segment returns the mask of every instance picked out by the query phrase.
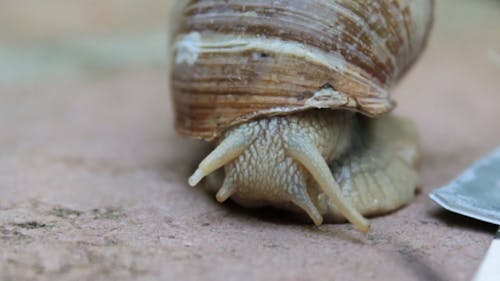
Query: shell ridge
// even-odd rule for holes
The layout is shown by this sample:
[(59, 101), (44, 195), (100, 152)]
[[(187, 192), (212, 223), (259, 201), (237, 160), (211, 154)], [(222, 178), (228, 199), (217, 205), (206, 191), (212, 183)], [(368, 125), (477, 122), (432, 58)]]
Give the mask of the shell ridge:
[(262, 116), (286, 114), (316, 108), (346, 109), (373, 117), (390, 111), (396, 106), (389, 93), (390, 89), (399, 81), (416, 59), (425, 45), (431, 24), (433, 0), (295, 0), (279, 1), (257, 0), (188, 0), (181, 16), (173, 52), (172, 92), (176, 113), (176, 126), (182, 133), (211, 140), (229, 127)]

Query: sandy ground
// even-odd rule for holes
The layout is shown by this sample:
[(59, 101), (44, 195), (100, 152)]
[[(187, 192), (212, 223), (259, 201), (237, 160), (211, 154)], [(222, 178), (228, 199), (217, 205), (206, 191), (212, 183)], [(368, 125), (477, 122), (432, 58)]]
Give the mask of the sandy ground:
[(482, 27), (500, 26), (500, 4), (496, 1), (443, 1), (438, 4), (438, 18), (432, 41), (423, 58), (395, 91), (399, 106), (396, 112), (416, 120), (420, 131), (422, 154), (421, 171), (422, 191), (411, 205), (390, 215), (373, 219), (371, 232), (364, 236), (348, 224), (314, 226), (273, 210), (247, 210), (230, 203), (221, 205), (200, 188), (189, 188), (186, 179), (202, 156), (204, 147), (202, 143), (177, 137), (172, 126), (172, 115), (165, 70), (154, 65), (132, 62), (114, 71), (83, 73), (63, 79), (57, 76), (14, 83), (0, 83), (0, 280), (7, 280), (304, 280), (471, 280), (492, 238), (495, 227), (443, 211), (427, 198), (427, 193), (447, 182), (476, 159), (500, 143), (500, 79), (500, 38), (498, 29)]

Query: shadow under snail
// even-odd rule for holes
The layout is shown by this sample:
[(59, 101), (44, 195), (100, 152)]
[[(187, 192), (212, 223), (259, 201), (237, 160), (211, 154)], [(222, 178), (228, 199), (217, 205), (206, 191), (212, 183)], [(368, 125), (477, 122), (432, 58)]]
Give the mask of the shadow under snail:
[(175, 122), (178, 133), (216, 143), (215, 149), (200, 163), (188, 183), (193, 186), (220, 168), (224, 168), (224, 178), (214, 187), (219, 203), (229, 198), (246, 207), (271, 206), (306, 213), (317, 226), (324, 221), (349, 221), (364, 233), (369, 230), (369, 222), (363, 217), (387, 213), (411, 202), (418, 184), (416, 131), (412, 122), (387, 114), (396, 106), (388, 92), (418, 58), (426, 44), (433, 17), (433, 0), (196, 0), (181, 2), (173, 40), (171, 83), (176, 118)]

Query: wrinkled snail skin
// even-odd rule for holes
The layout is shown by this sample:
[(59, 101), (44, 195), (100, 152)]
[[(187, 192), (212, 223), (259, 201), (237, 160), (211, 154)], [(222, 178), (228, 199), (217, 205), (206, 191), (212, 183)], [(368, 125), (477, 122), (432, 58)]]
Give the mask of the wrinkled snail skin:
[(216, 196), (220, 203), (230, 198), (245, 206), (269, 205), (292, 210), (302, 209), (318, 225), (325, 219), (332, 220), (347, 219), (362, 231), (367, 231), (369, 224), (363, 216), (387, 213), (411, 201), (418, 181), (414, 167), (417, 157), (414, 128), (410, 122), (386, 115), (395, 105), (389, 94), (390, 89), (412, 65), (424, 48), (432, 22), (433, 0), (347, 0), (273, 1), (199, 0), (184, 2), (174, 38), (172, 68), (172, 92), (176, 116), (176, 129), (181, 134), (216, 142), (217, 147), (201, 163), (189, 181), (192, 186), (219, 168), (224, 167), (225, 178)]

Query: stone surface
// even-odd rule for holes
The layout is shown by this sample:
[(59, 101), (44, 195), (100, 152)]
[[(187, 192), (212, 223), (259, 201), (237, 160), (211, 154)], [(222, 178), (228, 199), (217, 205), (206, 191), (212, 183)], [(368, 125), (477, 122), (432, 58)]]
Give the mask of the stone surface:
[(221, 205), (201, 189), (188, 187), (186, 179), (206, 150), (202, 143), (177, 137), (172, 127), (172, 115), (164, 69), (133, 61), (112, 72), (83, 73), (67, 78), (54, 75), (40, 79), (0, 84), (0, 280), (158, 280), (467, 280), (471, 279), (493, 236), (495, 227), (443, 211), (427, 198), (429, 191), (446, 183), (476, 159), (500, 143), (499, 114), (500, 94), (500, 37), (494, 36), (495, 28), (481, 28), (500, 24), (500, 4), (494, 1), (439, 1), (436, 28), (430, 45), (422, 60), (397, 88), (398, 113), (415, 119), (420, 129), (422, 154), (421, 167), (422, 189), (414, 203), (390, 215), (372, 219), (372, 230), (365, 236), (346, 224), (314, 226), (295, 220), (287, 214), (273, 210), (247, 210), (230, 203)]

